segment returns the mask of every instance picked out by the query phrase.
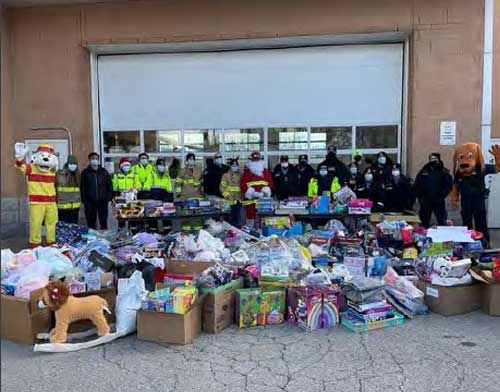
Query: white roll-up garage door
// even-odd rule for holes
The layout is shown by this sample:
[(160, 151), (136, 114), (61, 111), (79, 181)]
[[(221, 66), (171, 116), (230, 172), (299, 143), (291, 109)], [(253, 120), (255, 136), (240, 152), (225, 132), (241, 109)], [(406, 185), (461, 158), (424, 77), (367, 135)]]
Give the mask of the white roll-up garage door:
[(98, 63), (99, 97), (99, 110), (101, 130), (188, 129), (210, 129), (301, 126), (306, 127), (335, 125), (376, 124), (401, 124), (403, 55), (403, 44), (338, 46), (200, 53), (181, 53), (99, 56)]

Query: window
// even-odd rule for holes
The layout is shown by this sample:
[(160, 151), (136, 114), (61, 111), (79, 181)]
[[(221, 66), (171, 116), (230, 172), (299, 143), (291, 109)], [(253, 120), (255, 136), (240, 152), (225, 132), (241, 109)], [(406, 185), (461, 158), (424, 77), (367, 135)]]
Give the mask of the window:
[(139, 131), (104, 131), (103, 134), (104, 144), (103, 148), (105, 153), (118, 154), (129, 153), (133, 153), (137, 154), (141, 152), (140, 133)]
[(180, 152), (182, 149), (181, 134), (181, 130), (169, 130), (165, 131), (144, 131), (144, 141), (145, 151), (149, 153), (161, 153)]
[(356, 128), (356, 147), (361, 149), (365, 148), (369, 149), (378, 148), (382, 149), (393, 148), (398, 148), (398, 126), (361, 126)]
[(326, 150), (329, 145), (335, 145), (339, 149), (352, 149), (352, 127), (315, 127), (311, 129), (311, 133), (310, 137), (311, 143), (311, 150)]
[(224, 151), (229, 153), (234, 152), (247, 152), (255, 150), (263, 151), (264, 143), (264, 134), (263, 129), (232, 129), (230, 130), (224, 130)]
[(308, 149), (308, 133), (307, 128), (268, 128), (268, 150), (279, 151), (306, 150)]
[(215, 130), (184, 130), (184, 148), (186, 152), (215, 152), (219, 151), (219, 145), (221, 144), (221, 140), (220, 133)]

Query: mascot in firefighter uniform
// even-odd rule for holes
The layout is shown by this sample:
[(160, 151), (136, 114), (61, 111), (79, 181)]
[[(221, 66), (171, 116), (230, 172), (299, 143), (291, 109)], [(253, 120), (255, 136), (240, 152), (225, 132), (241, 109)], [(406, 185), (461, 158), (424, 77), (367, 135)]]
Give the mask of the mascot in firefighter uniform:
[(253, 228), (256, 215), (256, 200), (262, 197), (271, 197), (273, 186), (271, 173), (265, 168), (265, 164), (259, 151), (253, 151), (250, 155), (240, 182), (241, 194), (243, 199), (242, 204), (246, 210), (247, 225)]
[(56, 224), (58, 220), (58, 213), (56, 199), (55, 178), (57, 167), (57, 158), (54, 153), (54, 149), (51, 145), (43, 144), (39, 145), (36, 151), (31, 158), (30, 163), (26, 163), (25, 160), (28, 149), (26, 145), (22, 143), (15, 143), (15, 166), (26, 176), (28, 191), (29, 213), (29, 243), (30, 247), (35, 247), (41, 245), (41, 235), (43, 222), (46, 227), (46, 237), (47, 245), (55, 244), (55, 236)]

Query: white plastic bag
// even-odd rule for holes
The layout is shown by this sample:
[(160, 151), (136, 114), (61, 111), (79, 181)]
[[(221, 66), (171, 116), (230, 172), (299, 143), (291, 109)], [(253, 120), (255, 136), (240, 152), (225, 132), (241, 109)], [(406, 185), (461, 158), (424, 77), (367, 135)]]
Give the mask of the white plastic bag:
[(59, 251), (60, 250), (52, 247), (36, 247), (34, 251), (38, 260), (47, 262), (51, 266), (51, 271), (50, 275), (57, 279), (65, 277), (67, 273), (71, 272), (73, 269), (73, 265), (70, 259)]
[(12, 249), (2, 249), (1, 252), (1, 261), (0, 259), (1, 267), (1, 276), (4, 277), (9, 268), (12, 264), (15, 254), (10, 250)]
[(135, 271), (129, 279), (119, 279), (118, 284), (118, 294), (116, 298), (116, 331), (122, 336), (136, 331), (136, 320), (137, 312), (141, 307), (143, 299), (145, 298), (148, 292), (145, 288), (145, 283), (141, 272)]
[(38, 261), (27, 266), (19, 269), (7, 279), (16, 285), (14, 296), (22, 298), (29, 299), (31, 292), (46, 286), (49, 281), (51, 266), (46, 262), (38, 260)]

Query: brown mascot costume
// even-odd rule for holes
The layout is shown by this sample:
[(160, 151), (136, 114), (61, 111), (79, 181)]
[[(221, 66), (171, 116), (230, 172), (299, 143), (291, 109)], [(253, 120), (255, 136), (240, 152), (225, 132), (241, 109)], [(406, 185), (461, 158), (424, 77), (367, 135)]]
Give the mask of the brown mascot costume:
[(489, 235), (487, 226), (487, 222), (485, 200), (487, 196), (487, 191), (485, 185), (485, 176), (489, 174), (500, 172), (500, 145), (495, 145), (488, 151), (494, 156), (495, 164), (491, 165), (485, 164), (480, 145), (473, 143), (466, 143), (456, 148), (454, 155), (454, 181), (451, 193), (451, 203), (453, 208), (457, 210), (459, 199), (461, 203), (461, 213), (463, 225), (483, 233), (485, 241), (489, 244)]

